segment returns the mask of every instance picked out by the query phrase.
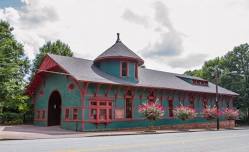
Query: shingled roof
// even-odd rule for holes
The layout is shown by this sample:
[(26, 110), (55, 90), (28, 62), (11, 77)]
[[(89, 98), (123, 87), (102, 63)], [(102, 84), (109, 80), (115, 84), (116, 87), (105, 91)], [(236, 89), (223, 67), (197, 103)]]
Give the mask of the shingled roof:
[[(124, 85), (141, 87), (163, 88), (168, 89), (179, 90), (196, 92), (209, 93), (215, 93), (215, 84), (208, 82), (208, 86), (200, 86), (191, 84), (187, 82), (179, 77), (188, 78), (203, 80), (203, 79), (195, 77), (188, 76), (180, 74), (158, 71), (139, 67), (138, 73), (139, 75), (139, 81), (136, 83), (129, 82), (118, 78), (101, 71), (93, 65), (93, 61), (79, 58), (61, 56), (49, 54), (47, 55), (50, 57), (58, 64), (67, 72), (78, 80), (93, 82), (105, 83), (110, 84)], [(238, 94), (224, 88), (218, 86), (219, 94), (236, 96)]]
[(139, 65), (142, 65), (144, 63), (143, 59), (136, 54), (125, 45), (122, 43), (119, 37), (119, 33), (117, 33), (117, 39), (116, 43), (109, 48), (97, 57), (94, 61), (95, 62), (106, 59), (116, 59), (125, 58), (133, 60), (137, 62), (138, 62)]

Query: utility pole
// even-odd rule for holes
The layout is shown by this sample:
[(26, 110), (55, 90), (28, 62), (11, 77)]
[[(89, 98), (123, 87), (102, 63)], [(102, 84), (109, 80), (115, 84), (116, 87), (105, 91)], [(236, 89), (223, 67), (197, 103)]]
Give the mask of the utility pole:
[(216, 91), (216, 99), (215, 103), (216, 101), (217, 115), (217, 120), (216, 118), (217, 122), (217, 129), (218, 131), (220, 127), (219, 114), (219, 108), (218, 97), (219, 99), (218, 90), (218, 82), (219, 72), (217, 67), (215, 73), (215, 77)]

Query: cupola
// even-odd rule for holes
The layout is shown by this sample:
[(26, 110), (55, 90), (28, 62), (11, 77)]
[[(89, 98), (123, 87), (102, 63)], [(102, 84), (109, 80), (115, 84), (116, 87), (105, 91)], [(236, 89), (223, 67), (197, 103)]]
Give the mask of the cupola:
[(119, 33), (117, 33), (117, 39), (115, 43), (109, 48), (97, 57), (94, 61), (95, 66), (97, 67), (104, 72), (128, 81), (138, 81), (138, 66), (142, 66), (144, 62), (143, 59), (136, 54), (134, 52), (121, 42)]

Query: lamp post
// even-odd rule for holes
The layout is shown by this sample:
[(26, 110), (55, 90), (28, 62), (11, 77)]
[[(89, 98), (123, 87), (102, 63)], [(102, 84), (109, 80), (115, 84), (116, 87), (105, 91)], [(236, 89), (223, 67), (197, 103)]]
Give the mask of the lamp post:
[(218, 95), (218, 74), (219, 76), (218, 68), (216, 68), (215, 74), (215, 78), (216, 92), (216, 97), (215, 104), (216, 102), (217, 115), (216, 119), (217, 123), (217, 126), (216, 127), (218, 131), (220, 127), (219, 114), (219, 110)]

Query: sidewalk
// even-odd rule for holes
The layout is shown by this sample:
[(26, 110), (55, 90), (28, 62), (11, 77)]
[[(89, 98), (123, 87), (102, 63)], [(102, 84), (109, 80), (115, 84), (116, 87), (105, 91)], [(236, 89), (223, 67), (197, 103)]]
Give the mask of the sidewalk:
[[(86, 137), (107, 136), (112, 136), (131, 135), (150, 134), (152, 133), (147, 133), (142, 130), (140, 131), (112, 131), (92, 132), (78, 132), (67, 130), (62, 129), (58, 126), (48, 127), (39, 127), (31, 125), (19, 125), (15, 126), (0, 126), (0, 140), (24, 140), (41, 139), (45, 139), (66, 138), (73, 138)], [(211, 130), (201, 129), (190, 129), (186, 131), (176, 130), (157, 130), (155, 134), (173, 133), (190, 132), (194, 132), (209, 131)], [(248, 127), (240, 127), (238, 128), (234, 128), (237, 129), (249, 129)], [(226, 129), (220, 129), (222, 130), (220, 131), (224, 130)]]

